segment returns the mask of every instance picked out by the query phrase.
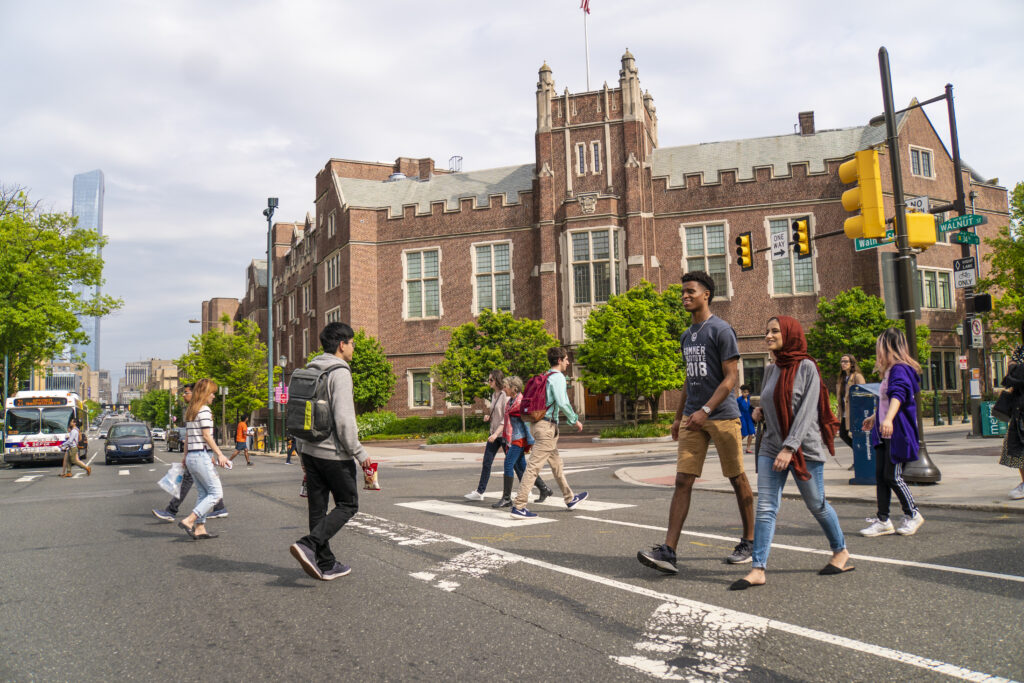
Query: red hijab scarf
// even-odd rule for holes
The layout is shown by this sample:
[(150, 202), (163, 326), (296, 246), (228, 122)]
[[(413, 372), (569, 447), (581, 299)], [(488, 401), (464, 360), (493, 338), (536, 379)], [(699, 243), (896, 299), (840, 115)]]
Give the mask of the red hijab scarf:
[[(834, 456), (834, 438), (839, 426), (839, 420), (832, 414), (828, 390), (821, 379), (821, 375), (816, 363), (807, 353), (807, 344), (803, 329), (797, 320), (788, 316), (774, 316), (779, 324), (783, 340), (782, 348), (774, 352), (776, 366), (780, 369), (773, 396), (773, 402), (783, 438), (788, 434), (794, 418), (792, 403), (793, 387), (800, 363), (806, 359), (814, 362), (819, 381), (818, 419), (821, 436), (830, 454)], [(795, 475), (802, 480), (811, 479), (801, 449), (797, 449), (792, 462)]]

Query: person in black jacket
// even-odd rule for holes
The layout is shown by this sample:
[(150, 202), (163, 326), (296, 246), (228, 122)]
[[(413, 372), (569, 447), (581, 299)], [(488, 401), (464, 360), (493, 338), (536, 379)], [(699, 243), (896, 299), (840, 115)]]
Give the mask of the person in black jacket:
[[(1024, 499), (1024, 344), (1017, 346), (1012, 356), (1007, 374), (1001, 384), (1013, 393), (1014, 400), (1006, 435), (1003, 444), (1000, 465), (1018, 469), (1021, 477), (1021, 483), (1009, 492), (1009, 498), (1015, 500)], [(1022, 323), (1022, 342), (1024, 342), (1024, 323)]]

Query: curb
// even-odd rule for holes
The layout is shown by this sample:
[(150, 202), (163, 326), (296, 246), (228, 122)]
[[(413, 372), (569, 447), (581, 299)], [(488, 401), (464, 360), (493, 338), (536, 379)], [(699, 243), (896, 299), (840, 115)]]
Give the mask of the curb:
[(474, 447), (478, 448), (482, 447), (486, 447), (487, 443), (486, 441), (484, 442), (454, 443), (448, 444), (420, 444), (417, 448), (424, 450), (444, 450), (453, 447)]
[[(1024, 506), (1013, 506), (1007, 503), (967, 503), (933, 502), (917, 500), (918, 506), (939, 509), (968, 510), (1017, 514), (1024, 515)], [(629, 468), (622, 468), (614, 472), (614, 476), (624, 482), (632, 485), (668, 489), (673, 489), (670, 485), (653, 484), (638, 480), (632, 477), (625, 471)], [(831, 497), (829, 501), (858, 502), (868, 504), (876, 503), (874, 496), (845, 496)], [(733, 491), (724, 491), (714, 488), (706, 488), (696, 484), (694, 488), (715, 493), (733, 495)], [(788, 492), (784, 490), (782, 496), (789, 499), (802, 499), (801, 495), (797, 492)], [(753, 494), (756, 499), (758, 493), (754, 485)]]
[(618, 444), (641, 443), (664, 442), (671, 442), (672, 440), (670, 435), (659, 437), (627, 438), (609, 438), (595, 437), (590, 440), (594, 443)]

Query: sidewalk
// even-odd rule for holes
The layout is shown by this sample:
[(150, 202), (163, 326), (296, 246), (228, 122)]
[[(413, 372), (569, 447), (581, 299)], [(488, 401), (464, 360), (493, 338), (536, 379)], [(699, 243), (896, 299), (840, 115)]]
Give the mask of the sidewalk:
[[(954, 424), (940, 427), (925, 427), (925, 439), (931, 460), (941, 473), (941, 481), (933, 485), (911, 485), (916, 502), (921, 506), (983, 510), (1007, 513), (1024, 514), (1024, 500), (1013, 501), (1008, 498), (1009, 491), (1020, 482), (1019, 472), (998, 464), (1002, 445), (1002, 438), (968, 438), (969, 425)], [(846, 470), (853, 462), (852, 450), (838, 441), (835, 458), (826, 463), (824, 473), (826, 496), (831, 500), (860, 501), (866, 504), (866, 516), (872, 513), (875, 500), (875, 487), (870, 485), (850, 485), (854, 472)], [(622, 468), (615, 473), (619, 479), (635, 485), (671, 488), (675, 483), (675, 463)], [(705, 478), (698, 479), (694, 488), (732, 493), (731, 483), (721, 475), (717, 456), (712, 445), (704, 469)], [(756, 474), (753, 454), (746, 454), (744, 460), (746, 473), (756, 494)], [(787, 497), (800, 498), (796, 486), (790, 481), (782, 494)]]

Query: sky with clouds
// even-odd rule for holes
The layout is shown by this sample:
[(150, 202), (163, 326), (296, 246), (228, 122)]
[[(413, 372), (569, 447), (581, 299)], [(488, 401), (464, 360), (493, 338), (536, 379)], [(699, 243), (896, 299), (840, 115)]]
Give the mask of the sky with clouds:
[[(280, 197), (277, 219), (300, 220), (313, 208), (314, 176), (332, 157), (379, 161), (430, 155), (443, 168), (451, 155), (462, 154), (464, 171), (530, 162), (533, 156), (537, 70), (546, 59), (560, 92), (586, 90), (583, 20), (578, 0), (438, 0), (434, 2), (319, 0), (176, 0), (159, 3), (130, 0), (0, 0), (0, 63), (5, 64), (0, 113), (0, 183), (28, 187), (32, 197), (55, 210), (70, 211), (73, 175), (100, 167), (106, 174), (106, 292), (124, 300), (124, 308), (103, 321), (102, 362), (116, 382), (126, 361), (181, 356), (205, 298), (243, 295), (245, 265), (266, 252), (265, 198)], [(662, 147), (791, 133), (799, 111), (814, 110), (818, 129), (861, 125), (882, 109), (877, 59), (879, 45), (889, 48), (897, 106), (941, 94), (946, 83), (953, 83), (962, 155), (981, 174), (1010, 187), (1024, 178), (1024, 145), (1018, 144), (1024, 100), (1024, 2), (1016, 0), (860, 2), (592, 0), (588, 19), (592, 89), (617, 84), (621, 56), (627, 46), (636, 57), (642, 86), (656, 98)], [(944, 103), (926, 109), (936, 128), (949, 134)]]

